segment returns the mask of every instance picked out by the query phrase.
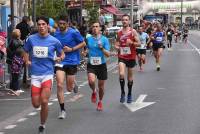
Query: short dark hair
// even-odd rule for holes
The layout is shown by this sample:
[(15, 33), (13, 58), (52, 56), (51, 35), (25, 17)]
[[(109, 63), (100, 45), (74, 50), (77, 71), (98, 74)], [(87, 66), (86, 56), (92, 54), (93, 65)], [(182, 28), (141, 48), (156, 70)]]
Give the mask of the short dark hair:
[(27, 16), (24, 16), (23, 15), (22, 22), (27, 22), (31, 19)]
[(60, 20), (68, 22), (68, 17), (66, 15), (62, 15), (60, 16), (59, 16), (58, 20)]
[(49, 18), (45, 16), (41, 16), (36, 19), (37, 24), (39, 20), (43, 20), (44, 21), (48, 24), (49, 24)]
[(123, 18), (124, 17), (128, 17), (130, 20), (130, 15), (126, 14), (125, 14), (121, 17)]

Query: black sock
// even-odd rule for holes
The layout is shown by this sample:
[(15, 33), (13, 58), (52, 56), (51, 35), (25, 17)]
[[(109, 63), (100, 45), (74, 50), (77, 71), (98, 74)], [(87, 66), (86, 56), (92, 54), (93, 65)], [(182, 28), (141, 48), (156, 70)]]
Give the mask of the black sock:
[(63, 102), (62, 104), (60, 104), (61, 111), (65, 111), (64, 104)]
[(128, 95), (131, 95), (132, 93), (132, 91), (133, 81), (128, 81), (128, 86), (127, 84), (128, 88)]
[(124, 79), (120, 79), (121, 92), (121, 94), (125, 94), (124, 85), (125, 87), (125, 80)]

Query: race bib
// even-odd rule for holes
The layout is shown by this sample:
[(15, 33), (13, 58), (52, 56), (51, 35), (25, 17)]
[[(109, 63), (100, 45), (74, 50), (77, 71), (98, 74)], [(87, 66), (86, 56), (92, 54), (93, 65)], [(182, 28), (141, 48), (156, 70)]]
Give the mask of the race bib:
[(157, 36), (156, 41), (161, 42), (162, 42), (163, 38), (162, 37), (158, 37)]
[(93, 65), (98, 65), (102, 64), (101, 57), (91, 57), (90, 59), (90, 63)]
[(144, 48), (146, 48), (146, 44), (144, 44), (142, 43), (140, 48), (146, 49)]
[(47, 58), (48, 56), (48, 47), (46, 47), (34, 46), (33, 49), (33, 53), (34, 57), (41, 58)]
[(63, 65), (64, 64), (55, 64), (55, 67), (61, 67), (62, 69)]
[(131, 54), (131, 52), (130, 47), (120, 47), (120, 54), (123, 55)]

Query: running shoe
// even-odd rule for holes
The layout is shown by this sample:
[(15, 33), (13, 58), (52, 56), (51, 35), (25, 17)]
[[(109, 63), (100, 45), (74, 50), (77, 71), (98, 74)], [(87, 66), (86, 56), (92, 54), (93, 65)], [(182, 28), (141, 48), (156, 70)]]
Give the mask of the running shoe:
[(97, 111), (103, 111), (103, 105), (101, 101), (99, 101), (97, 107)]
[(65, 119), (66, 117), (66, 111), (62, 110), (59, 114), (58, 118), (61, 119)]
[(121, 94), (120, 102), (123, 103), (125, 102), (125, 94)]
[(132, 95), (128, 95), (127, 98), (127, 103), (132, 103)]
[(97, 96), (96, 91), (94, 91), (91, 96), (91, 101), (92, 103), (96, 103), (97, 99)]
[(158, 72), (159, 70), (160, 72), (160, 65), (158, 63), (156, 67)]
[(73, 91), (74, 93), (78, 93), (78, 86), (75, 82), (75, 85)]
[(43, 126), (39, 126), (38, 131), (39, 129), (38, 134), (46, 134), (45, 129), (45, 127)]

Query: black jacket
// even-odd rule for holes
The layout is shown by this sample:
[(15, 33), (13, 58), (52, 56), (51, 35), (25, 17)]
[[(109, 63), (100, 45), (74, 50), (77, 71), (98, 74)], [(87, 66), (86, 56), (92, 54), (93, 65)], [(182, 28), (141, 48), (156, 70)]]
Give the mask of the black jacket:
[(21, 33), (21, 40), (25, 40), (28, 35), (30, 32), (30, 27), (27, 23), (22, 21), (22, 23), (21, 21), (18, 25), (17, 23), (16, 29), (19, 29)]

